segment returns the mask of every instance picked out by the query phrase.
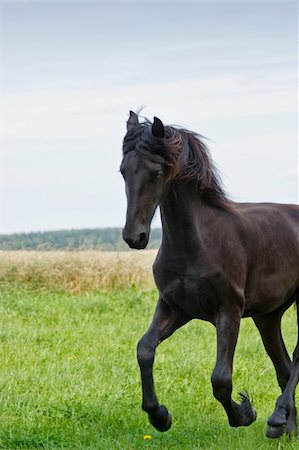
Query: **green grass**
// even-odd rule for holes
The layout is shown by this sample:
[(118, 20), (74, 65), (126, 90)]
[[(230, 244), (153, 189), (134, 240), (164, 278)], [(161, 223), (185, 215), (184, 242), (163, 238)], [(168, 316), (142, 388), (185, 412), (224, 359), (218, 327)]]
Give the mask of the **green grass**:
[[(144, 291), (133, 290), (102, 292), (94, 294), (75, 295), (7, 289), (2, 291), (0, 305), (0, 362), (1, 366), (0, 435), (0, 448), (11, 449), (130, 449), (214, 449), (225, 450), (298, 448), (298, 442), (288, 442), (284, 436), (277, 441), (269, 441), (264, 435), (267, 417), (271, 414), (279, 391), (272, 364), (266, 355), (257, 331), (249, 318), (243, 321), (234, 363), (234, 397), (245, 388), (253, 398), (259, 417), (250, 427), (235, 429), (229, 427), (225, 413), (212, 394), (210, 379), (215, 360), (215, 330), (210, 324), (193, 320), (158, 348), (155, 365), (155, 377), (158, 396), (161, 402), (168, 406), (173, 416), (173, 426), (169, 432), (162, 434), (152, 429), (140, 407), (141, 398), (139, 372), (135, 355), (136, 343), (148, 326), (156, 303), (156, 293), (150, 290)], [(295, 312), (292, 307), (283, 319), (287, 344), (290, 350), (294, 348), (297, 332)], [(149, 442), (142, 439), (147, 433), (153, 437)]]

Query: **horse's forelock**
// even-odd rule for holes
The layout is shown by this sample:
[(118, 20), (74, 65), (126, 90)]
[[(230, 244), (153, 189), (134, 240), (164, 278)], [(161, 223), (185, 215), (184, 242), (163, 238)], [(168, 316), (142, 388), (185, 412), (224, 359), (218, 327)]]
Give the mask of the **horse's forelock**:
[(161, 139), (153, 136), (151, 128), (152, 124), (148, 119), (144, 118), (144, 121), (133, 127), (128, 131), (124, 139), (123, 152), (125, 154), (132, 150), (136, 150), (140, 153), (152, 160), (166, 165), (166, 179), (170, 180), (185, 181), (194, 181), (202, 194), (213, 203), (225, 202), (226, 198), (222, 188), (220, 179), (210, 155), (209, 150), (203, 141), (201, 136), (191, 131), (173, 126), (165, 126), (165, 138)]

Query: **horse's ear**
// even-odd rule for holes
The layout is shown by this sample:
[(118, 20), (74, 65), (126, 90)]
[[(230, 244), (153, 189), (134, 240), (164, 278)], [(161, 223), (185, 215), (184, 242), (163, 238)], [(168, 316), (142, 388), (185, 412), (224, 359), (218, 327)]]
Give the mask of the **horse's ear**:
[(129, 116), (129, 118), (127, 122), (127, 131), (138, 125), (139, 125), (138, 117), (136, 113), (132, 111), (130, 111)]
[(163, 139), (165, 136), (165, 131), (164, 126), (162, 122), (159, 118), (155, 117), (154, 116), (154, 121), (152, 127), (152, 133), (155, 137)]

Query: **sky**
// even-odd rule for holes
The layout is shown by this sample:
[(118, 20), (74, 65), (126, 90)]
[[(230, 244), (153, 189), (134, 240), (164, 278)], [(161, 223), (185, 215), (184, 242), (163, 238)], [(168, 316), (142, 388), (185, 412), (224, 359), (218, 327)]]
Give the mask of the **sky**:
[[(229, 197), (235, 201), (298, 203), (298, 17), (296, 0), (272, 1), (101, 1), (0, 1), (0, 233), (25, 232), (77, 228), (124, 226), (126, 205), (123, 180), (118, 172), (121, 159), (121, 149), (129, 111), (144, 106), (142, 113), (150, 119), (157, 115), (166, 124), (177, 124), (207, 136), (207, 142)], [(159, 218), (155, 217), (153, 226), (159, 225)]]

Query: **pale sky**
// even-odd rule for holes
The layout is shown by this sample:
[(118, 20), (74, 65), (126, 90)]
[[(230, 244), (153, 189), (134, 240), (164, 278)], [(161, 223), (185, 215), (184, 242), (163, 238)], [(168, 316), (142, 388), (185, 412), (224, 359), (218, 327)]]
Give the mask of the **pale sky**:
[(209, 137), (208, 145), (222, 176), (228, 196), (236, 201), (265, 201), (298, 203), (298, 18), (296, 1), (137, 1), (0, 1), (1, 80), (0, 85), (0, 144), (1, 148), (0, 171), (0, 233), (94, 227), (120, 226), (124, 225), (126, 205), (123, 182), (118, 171), (128, 111), (144, 105), (143, 114), (151, 119), (155, 114), (166, 124), (178, 124)]

